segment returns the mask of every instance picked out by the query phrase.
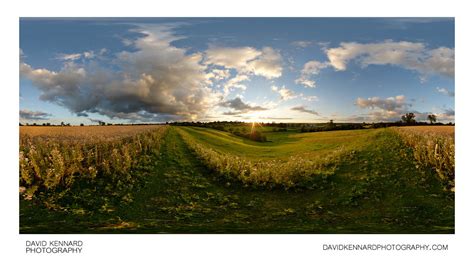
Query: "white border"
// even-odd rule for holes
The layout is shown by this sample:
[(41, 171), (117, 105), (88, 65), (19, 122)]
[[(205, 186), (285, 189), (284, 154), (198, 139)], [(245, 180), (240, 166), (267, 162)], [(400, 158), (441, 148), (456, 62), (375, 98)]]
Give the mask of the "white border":
[[(111, 259), (139, 259), (143, 257), (163, 259), (327, 259), (346, 257), (353, 259), (408, 258), (434, 259), (441, 258), (465, 259), (474, 254), (470, 251), (472, 228), (473, 171), (470, 166), (472, 141), (472, 83), (470, 79), (473, 57), (472, 10), (467, 1), (420, 1), (406, 0), (384, 1), (377, 0), (337, 1), (259, 1), (255, 0), (225, 1), (200, 0), (196, 1), (147, 1), (143, 0), (125, 1), (110, 1), (84, 0), (75, 2), (54, 0), (30, 1), (4, 1), (1, 12), (1, 45), (2, 99), (1, 104), (3, 112), (1, 142), (2, 177), (1, 202), (1, 230), (0, 255), (1, 259), (56, 258), (64, 259), (64, 255), (27, 256), (23, 254), (25, 239), (84, 239), (84, 253), (76, 257)], [(174, 17), (208, 17), (282, 16), (335, 17), (396, 17), (403, 16), (428, 17), (439, 16), (456, 18), (456, 170), (456, 235), (450, 235), (18, 235), (18, 204), (18, 127), (18, 85), (19, 17), (45, 17), (49, 16), (60, 17)], [(322, 243), (352, 243), (434, 243), (449, 244), (449, 251), (445, 252), (330, 252), (322, 250)]]

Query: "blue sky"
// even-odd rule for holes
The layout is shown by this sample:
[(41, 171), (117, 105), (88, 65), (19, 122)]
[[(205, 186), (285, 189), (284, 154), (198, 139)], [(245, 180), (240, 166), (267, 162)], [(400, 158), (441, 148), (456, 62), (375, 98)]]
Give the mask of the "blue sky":
[(24, 123), (64, 122), (92, 124), (99, 120), (116, 123), (191, 120), (211, 121), (220, 120), (298, 122), (325, 122), (331, 119), (337, 122), (354, 122), (395, 121), (404, 113), (414, 112), (419, 120), (426, 120), (427, 115), (433, 113), (443, 122), (454, 122), (454, 19), (444, 18), (200, 18), (144, 18), (54, 19), (22, 18), (20, 22), (20, 121)]

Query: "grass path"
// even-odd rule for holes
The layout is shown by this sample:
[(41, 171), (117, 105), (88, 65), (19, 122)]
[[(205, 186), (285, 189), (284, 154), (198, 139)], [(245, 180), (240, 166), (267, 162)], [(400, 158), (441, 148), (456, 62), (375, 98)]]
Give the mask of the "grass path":
[(21, 233), (454, 233), (454, 201), (452, 193), (444, 192), (436, 179), (418, 169), (410, 161), (410, 151), (388, 130), (378, 134), (371, 145), (364, 150), (353, 154), (351, 160), (343, 163), (334, 175), (310, 189), (300, 190), (269, 190), (246, 187), (237, 182), (222, 179), (204, 167), (187, 147), (175, 129), (171, 128), (164, 140), (161, 152), (149, 167), (150, 171), (145, 183), (135, 191), (132, 203), (118, 207), (113, 212), (80, 215), (52, 212), (30, 202), (20, 201)]

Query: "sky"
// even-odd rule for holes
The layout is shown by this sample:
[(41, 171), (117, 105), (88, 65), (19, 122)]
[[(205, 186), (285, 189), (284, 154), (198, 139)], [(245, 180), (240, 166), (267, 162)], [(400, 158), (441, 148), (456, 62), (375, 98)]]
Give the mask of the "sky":
[(454, 18), (448, 18), (63, 18), (20, 18), (20, 123), (48, 123), (95, 124), (99, 121), (114, 123), (151, 123), (171, 121), (316, 122), (365, 122), (398, 121), (403, 114), (413, 112), (417, 121), (426, 121), (429, 114), (435, 114), (439, 122), (454, 122)]

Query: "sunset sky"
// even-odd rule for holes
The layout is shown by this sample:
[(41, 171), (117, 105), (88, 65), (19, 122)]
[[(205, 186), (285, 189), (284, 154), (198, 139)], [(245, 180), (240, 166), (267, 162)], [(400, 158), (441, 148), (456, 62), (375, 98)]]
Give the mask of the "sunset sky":
[(358, 122), (397, 121), (403, 113), (414, 112), (418, 121), (425, 121), (428, 114), (436, 114), (440, 122), (454, 122), (454, 19), (446, 18), (194, 18), (151, 18), (55, 19), (21, 18), (20, 24), (20, 123), (66, 122), (73, 124), (95, 124), (98, 120), (114, 123), (130, 123), (192, 120), (209, 121), (226, 120), (270, 122), (326, 122), (331, 119), (337, 122)]

